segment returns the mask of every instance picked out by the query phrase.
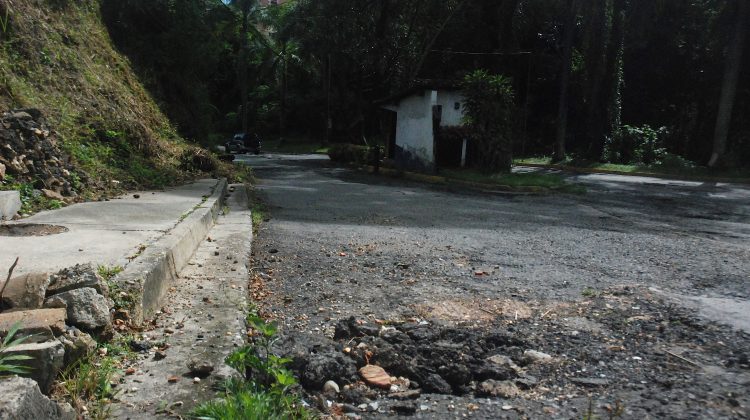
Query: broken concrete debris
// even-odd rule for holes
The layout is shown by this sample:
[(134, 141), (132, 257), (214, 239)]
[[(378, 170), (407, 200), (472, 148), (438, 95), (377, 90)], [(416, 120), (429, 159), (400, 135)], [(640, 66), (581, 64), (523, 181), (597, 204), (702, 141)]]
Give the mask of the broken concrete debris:
[(51, 419), (72, 420), (76, 418), (75, 411), (67, 404), (60, 405), (52, 401), (47, 397), (41, 393), (39, 387), (35, 381), (27, 378), (16, 377), (0, 378), (0, 418), (5, 419), (30, 420)]
[(50, 282), (50, 278), (48, 273), (30, 273), (11, 278), (8, 282), (2, 295), (2, 307), (8, 309), (35, 309), (43, 306), (47, 288)]
[(28, 356), (31, 359), (14, 362), (20, 365), (25, 366), (30, 368), (28, 376), (37, 382), (40, 390), (46, 394), (50, 392), (53, 383), (58, 373), (64, 367), (64, 349), (63, 344), (56, 340), (39, 343), (23, 343), (5, 350), (4, 354)]
[[(4, 312), (0, 312), (0, 339), (4, 338), (15, 326), (20, 326), (14, 338), (27, 337), (21, 344), (5, 349), (5, 353), (23, 355), (31, 358), (16, 363), (31, 368), (27, 376), (38, 383), (37, 389), (46, 394), (50, 392), (54, 381), (62, 368), (72, 364), (93, 352), (97, 345), (91, 335), (100, 336), (109, 332), (112, 325), (110, 312), (111, 302), (107, 297), (108, 291), (106, 284), (92, 264), (84, 264), (61, 270), (55, 274), (39, 273), (25, 274), (10, 279), (2, 300)], [(25, 395), (8, 396), (22, 400), (33, 393), (19, 381), (13, 387)], [(18, 410), (33, 410), (38, 409), (26, 407)], [(25, 407), (22, 401), (18, 407)]]
[(69, 323), (86, 331), (92, 332), (100, 334), (111, 327), (110, 306), (106, 298), (100, 294), (95, 289), (86, 287), (57, 294), (49, 298), (45, 302), (45, 306), (49, 308), (66, 308)]
[(4, 180), (8, 175), (12, 176), (15, 182), (33, 184), (36, 194), (43, 195), (48, 198), (65, 202), (73, 201), (77, 195), (74, 186), (76, 182), (88, 183), (88, 176), (82, 171), (74, 166), (71, 160), (58, 146), (58, 134), (50, 130), (41, 112), (36, 109), (24, 109), (0, 113), (0, 181)]

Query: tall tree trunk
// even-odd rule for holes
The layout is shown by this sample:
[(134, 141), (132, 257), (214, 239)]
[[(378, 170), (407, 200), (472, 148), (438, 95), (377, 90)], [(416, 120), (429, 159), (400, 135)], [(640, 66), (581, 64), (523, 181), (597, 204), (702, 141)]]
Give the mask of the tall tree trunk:
[(607, 16), (610, 5), (609, 0), (593, 1), (589, 6), (588, 29), (588, 41), (586, 57), (587, 76), (586, 105), (586, 139), (588, 143), (588, 157), (594, 159), (600, 159), (603, 147), (606, 122), (605, 112), (603, 112), (602, 87), (606, 71), (606, 55), (609, 31)]
[(739, 7), (734, 36), (728, 50), (726, 59), (725, 68), (713, 141), (713, 151), (708, 164), (709, 167), (714, 167), (720, 164), (725, 153), (728, 134), (730, 126), (732, 111), (736, 94), (736, 90), (741, 66), (743, 49), (746, 35), (746, 26), (748, 23), (748, 8), (748, 0), (737, 0), (738, 6)]
[(607, 55), (606, 88), (604, 102), (606, 106), (607, 115), (605, 136), (611, 136), (620, 129), (622, 122), (622, 103), (623, 69), (625, 30), (626, 4), (626, 0), (614, 0), (613, 5), (611, 31)]
[(572, 58), (572, 53), (576, 22), (577, 8), (577, 0), (568, 0), (568, 9), (564, 27), (563, 46), (563, 54), (560, 75), (559, 92), (558, 115), (556, 125), (556, 142), (553, 157), (554, 162), (564, 160), (566, 151), (565, 145), (566, 133), (567, 129), (568, 97), (569, 82), (571, 70)]
[(241, 34), (242, 38), (240, 59), (239, 68), (240, 77), (241, 107), (242, 133), (248, 133), (248, 92), (247, 69), (247, 58), (249, 46), (248, 44), (249, 28), (248, 29), (249, 22), (250, 2), (246, 2), (242, 4), (242, 13)]
[(279, 133), (280, 143), (283, 144), (284, 140), (286, 126), (285, 117), (287, 105), (287, 88), (288, 66), (288, 53), (286, 44), (282, 44), (281, 47), (281, 62), (280, 99), (279, 122)]

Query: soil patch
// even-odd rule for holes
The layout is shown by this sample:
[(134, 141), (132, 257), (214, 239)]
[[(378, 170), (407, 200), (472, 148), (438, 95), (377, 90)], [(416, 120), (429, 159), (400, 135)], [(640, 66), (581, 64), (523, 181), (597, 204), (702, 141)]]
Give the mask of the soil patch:
[(45, 236), (63, 233), (69, 231), (69, 229), (63, 226), (43, 224), (4, 224), (0, 226), (0, 236), (22, 237), (25, 236)]

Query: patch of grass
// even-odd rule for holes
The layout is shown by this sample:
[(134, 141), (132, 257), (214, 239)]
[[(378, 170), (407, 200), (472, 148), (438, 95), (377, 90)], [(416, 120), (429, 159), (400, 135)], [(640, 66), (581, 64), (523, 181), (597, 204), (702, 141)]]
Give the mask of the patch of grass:
[(585, 169), (611, 171), (625, 174), (634, 173), (640, 173), (657, 176), (675, 177), (689, 179), (734, 179), (744, 181), (750, 180), (750, 169), (746, 168), (722, 169), (714, 169), (698, 165), (679, 156), (671, 154), (667, 154), (663, 161), (657, 164), (644, 165), (632, 164), (620, 164), (601, 162), (595, 162), (573, 157), (567, 157), (562, 161), (553, 163), (551, 157), (530, 157), (515, 159), (513, 163), (517, 165), (532, 164), (558, 166), (566, 166)]
[(268, 212), (268, 208), (265, 202), (258, 197), (254, 190), (250, 189), (250, 196), (249, 198), (251, 202), (251, 213), (253, 228), (253, 233), (257, 234), (259, 228), (262, 222), (270, 220), (270, 216)]
[(600, 294), (595, 289), (588, 287), (586, 287), (581, 293), (582, 296), (589, 298), (597, 297)]
[(86, 413), (89, 419), (106, 419), (110, 417), (110, 409), (111, 398), (116, 395), (111, 385), (112, 378), (117, 371), (114, 360), (110, 357), (98, 358), (93, 356), (83, 360), (65, 370), (62, 374), (62, 380), (60, 384), (62, 394), (72, 402), (72, 406), (81, 414)]
[(28, 182), (18, 182), (10, 175), (6, 175), (5, 179), (0, 184), (0, 190), (14, 190), (19, 191), (22, 206), (19, 213), (26, 214), (32, 213), (44, 210), (58, 209), (65, 206), (64, 202), (54, 199), (47, 198), (39, 191), (35, 189), (32, 183)]
[(118, 391), (113, 388), (112, 383), (115, 375), (122, 374), (120, 367), (125, 360), (134, 356), (127, 344), (130, 336), (118, 335), (109, 343), (101, 344), (99, 348), (107, 351), (96, 352), (66, 368), (61, 375), (61, 381), (57, 384), (56, 393), (69, 401), (76, 410), (80, 418), (85, 418), (97, 420), (111, 418), (111, 409), (110, 404), (116, 396)]
[(522, 173), (500, 174), (485, 174), (473, 169), (447, 169), (441, 171), (441, 175), (445, 176), (446, 178), (484, 184), (489, 184), (514, 188), (536, 187), (546, 189), (565, 192), (577, 193), (586, 192), (583, 186), (568, 183), (560, 176), (552, 174)]
[(276, 323), (266, 321), (251, 311), (247, 318), (252, 340), (250, 344), (239, 349), (227, 357), (226, 363), (240, 374), (243, 379), (230, 379), (225, 384), (224, 394), (218, 399), (202, 404), (193, 411), (192, 415), (200, 419), (230, 420), (241, 419), (313, 419), (312, 415), (303, 407), (300, 400), (291, 390), (297, 383), (296, 378), (285, 367), (291, 360), (275, 356), (270, 349), (276, 338), (277, 328)]

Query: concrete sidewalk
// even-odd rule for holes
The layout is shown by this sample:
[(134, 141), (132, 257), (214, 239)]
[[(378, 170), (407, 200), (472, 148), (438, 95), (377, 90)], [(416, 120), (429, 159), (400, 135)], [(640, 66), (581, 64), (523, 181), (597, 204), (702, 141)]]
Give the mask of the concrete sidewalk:
[[(170, 190), (134, 192), (112, 200), (77, 204), (57, 210), (46, 211), (16, 222), (4, 223), (0, 228), (0, 271), (4, 277), (15, 258), (20, 257), (13, 276), (33, 272), (52, 272), (81, 263), (110, 266), (120, 266), (125, 269), (116, 279), (138, 288), (142, 303), (135, 313), (135, 320), (139, 321), (157, 307), (171, 281), (187, 262), (213, 225), (223, 205), (227, 187), (226, 180), (205, 179)], [(51, 233), (43, 236), (26, 236), (33, 231)]]
[(13, 274), (46, 271), (51, 272), (80, 263), (90, 262), (96, 265), (127, 266), (133, 256), (137, 255), (141, 245), (150, 246), (174, 229), (185, 216), (204, 203), (204, 197), (209, 198), (221, 181), (212, 179), (204, 179), (188, 185), (165, 191), (148, 191), (131, 193), (109, 201), (91, 202), (72, 205), (58, 210), (45, 211), (19, 221), (6, 223), (7, 226), (31, 224), (42, 224), (66, 227), (68, 232), (43, 236), (4, 236), (0, 232), (0, 272), (6, 273), (15, 258), (19, 256), (19, 262)]

